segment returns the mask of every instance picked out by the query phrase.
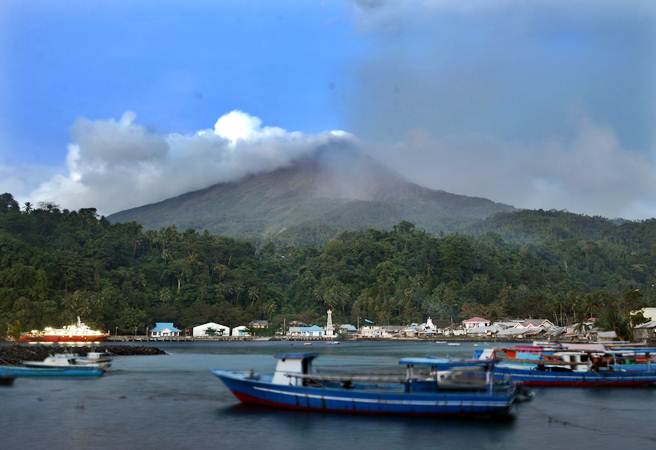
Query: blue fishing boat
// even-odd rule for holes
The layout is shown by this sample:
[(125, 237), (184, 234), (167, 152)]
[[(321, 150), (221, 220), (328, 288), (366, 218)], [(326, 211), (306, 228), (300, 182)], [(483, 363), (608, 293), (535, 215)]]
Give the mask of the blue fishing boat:
[(405, 374), (391, 375), (320, 374), (313, 370), (312, 363), (317, 355), (313, 353), (276, 354), (277, 364), (274, 375), (260, 375), (253, 372), (235, 372), (215, 369), (211, 370), (241, 402), (284, 409), (362, 414), (413, 415), (484, 415), (507, 414), (519, 394), (515, 385), (507, 382), (495, 383), (493, 374), (496, 363), (489, 361), (452, 361), (435, 358), (402, 358), (399, 363), (406, 367)]
[(611, 370), (577, 370), (559, 366), (548, 367), (544, 365), (527, 366), (499, 363), (494, 374), (498, 377), (510, 376), (513, 381), (521, 383), (527, 386), (556, 387), (644, 387), (656, 384), (656, 370), (638, 370), (634, 371), (628, 370), (615, 371)]
[[(499, 379), (509, 377), (514, 381), (526, 386), (555, 387), (644, 387), (656, 384), (656, 368), (649, 363), (632, 370), (633, 365), (621, 364), (614, 364), (613, 356), (607, 353), (599, 357), (584, 351), (563, 351), (541, 352), (519, 351), (515, 349), (507, 350), (486, 349), (485, 351), (474, 353), (482, 360), (496, 360), (495, 376)], [(498, 359), (504, 352), (507, 356), (510, 352), (513, 357), (499, 361)]]
[(5, 377), (21, 378), (22, 377), (99, 377), (103, 375), (104, 371), (96, 367), (59, 367), (37, 368), (18, 366), (0, 366), (0, 378)]

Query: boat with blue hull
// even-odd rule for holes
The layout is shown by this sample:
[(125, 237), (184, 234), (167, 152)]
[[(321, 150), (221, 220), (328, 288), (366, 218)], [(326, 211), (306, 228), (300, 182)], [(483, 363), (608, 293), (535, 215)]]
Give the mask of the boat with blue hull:
[(99, 377), (104, 374), (104, 370), (94, 367), (60, 367), (38, 368), (15, 366), (0, 366), (0, 377), (15, 378), (30, 377), (28, 378), (39, 377)]
[(518, 396), (515, 384), (505, 382), (494, 383), (494, 363), (485, 361), (456, 362), (434, 358), (404, 358), (399, 363), (406, 366), (405, 375), (357, 375), (351, 374), (329, 375), (316, 373), (312, 369), (312, 361), (318, 355), (311, 353), (275, 355), (278, 361), (274, 375), (259, 375), (252, 372), (235, 372), (215, 369), (211, 370), (241, 402), (284, 409), (358, 414), (413, 415), (449, 415), (470, 416), (507, 414)]
[(611, 370), (587, 371), (578, 371), (559, 368), (539, 366), (533, 367), (521, 367), (499, 363), (495, 371), (495, 376), (500, 377), (510, 376), (513, 381), (521, 383), (527, 386), (540, 387), (644, 387), (656, 384), (656, 371), (639, 370), (633, 371), (629, 370), (615, 371)]
[[(618, 359), (614, 353), (608, 351), (596, 353), (587, 351), (556, 350), (547, 352), (526, 347), (519, 347), (511, 349), (488, 349), (474, 354), (481, 360), (496, 360), (495, 378), (502, 379), (509, 377), (515, 382), (528, 386), (553, 387), (644, 387), (656, 385), (656, 367), (649, 362), (640, 364), (617, 364)], [(501, 355), (505, 355), (506, 359), (498, 359)]]

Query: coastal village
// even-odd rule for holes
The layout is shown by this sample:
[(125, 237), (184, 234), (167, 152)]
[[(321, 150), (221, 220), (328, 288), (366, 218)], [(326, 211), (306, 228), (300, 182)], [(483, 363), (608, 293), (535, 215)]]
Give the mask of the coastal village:
[[(458, 323), (441, 324), (434, 322), (429, 316), (424, 323), (413, 323), (405, 325), (380, 325), (364, 318), (365, 325), (345, 323), (334, 325), (331, 311), (327, 310), (325, 325), (309, 324), (293, 321), (273, 331), (269, 320), (254, 320), (247, 324), (231, 327), (215, 322), (200, 324), (189, 329), (180, 329), (171, 322), (157, 322), (148, 332), (147, 339), (158, 340), (213, 340), (248, 340), (252, 339), (305, 340), (362, 339), (382, 340), (443, 339), (482, 340), (486, 339), (499, 340), (525, 340), (536, 339), (582, 341), (610, 341), (618, 339), (616, 332), (603, 330), (598, 327), (596, 318), (591, 317), (584, 321), (566, 326), (558, 326), (548, 319), (540, 318), (509, 319), (500, 321), (492, 321), (482, 317), (470, 317)], [(640, 314), (649, 321), (634, 325), (633, 330), (635, 340), (652, 341), (656, 340), (656, 308), (650, 307), (636, 311), (632, 314)], [(110, 340), (129, 340), (130, 336), (111, 336)], [(132, 336), (136, 340), (143, 340), (142, 336)]]

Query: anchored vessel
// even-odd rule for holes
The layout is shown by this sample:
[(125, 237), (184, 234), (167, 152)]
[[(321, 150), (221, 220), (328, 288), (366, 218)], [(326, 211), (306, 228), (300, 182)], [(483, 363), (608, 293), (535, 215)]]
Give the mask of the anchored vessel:
[(78, 316), (76, 324), (68, 325), (61, 328), (55, 328), (47, 327), (42, 330), (33, 330), (27, 333), (22, 334), (19, 339), (20, 342), (98, 342), (105, 341), (109, 335), (100, 331), (94, 330), (82, 322)]
[(49, 356), (42, 361), (23, 361), (22, 364), (27, 367), (42, 368), (80, 367), (92, 367), (102, 369), (107, 369), (111, 364), (111, 358), (102, 353), (96, 352), (89, 352), (85, 358), (76, 354), (60, 353)]
[(656, 385), (656, 365), (652, 364), (651, 356), (649, 351), (629, 349), (613, 350), (604, 348), (575, 350), (574, 348), (533, 346), (519, 346), (511, 349), (487, 349), (479, 353), (479, 360), (495, 360), (502, 357), (495, 370), (495, 377), (511, 376), (512, 380), (528, 386), (557, 387), (634, 387)]
[(5, 379), (7, 383), (12, 383), (14, 378), (25, 377), (99, 377), (103, 375), (105, 370), (111, 364), (111, 360), (106, 354), (95, 352), (89, 352), (85, 358), (75, 354), (57, 354), (47, 357), (42, 361), (23, 361), (21, 366), (0, 366), (0, 385)]
[(44, 367), (40, 368), (20, 366), (0, 366), (0, 379), (4, 378), (41, 377), (99, 377), (104, 374), (104, 370), (96, 367), (83, 366), (77, 367)]
[(284, 409), (369, 414), (416, 415), (482, 415), (507, 414), (518, 395), (516, 386), (508, 382), (494, 382), (495, 363), (491, 361), (462, 361), (458, 362), (435, 358), (402, 358), (400, 364), (406, 366), (405, 376), (375, 375), (328, 375), (316, 373), (312, 368), (312, 363), (317, 354), (313, 353), (276, 354), (277, 364), (274, 375), (259, 375), (252, 372), (234, 372), (216, 369), (212, 371), (242, 403), (262, 405)]

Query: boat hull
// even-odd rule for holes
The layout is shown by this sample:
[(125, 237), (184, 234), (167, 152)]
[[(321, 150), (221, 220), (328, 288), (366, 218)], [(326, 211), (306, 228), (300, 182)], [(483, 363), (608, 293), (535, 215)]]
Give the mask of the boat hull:
[(509, 368), (498, 365), (495, 370), (495, 376), (499, 378), (510, 376), (514, 382), (517, 382), (527, 386), (540, 387), (644, 387), (656, 384), (656, 371), (628, 371), (622, 372), (618, 371), (584, 372), (553, 372), (530, 369)]
[(37, 368), (14, 366), (0, 366), (0, 377), (12, 377), (16, 378), (23, 377), (99, 377), (103, 375), (104, 371), (98, 368), (88, 367), (44, 368)]
[(398, 391), (369, 391), (354, 389), (322, 388), (280, 385), (249, 378), (243, 374), (218, 370), (212, 371), (242, 403), (290, 410), (374, 415), (447, 416), (483, 416), (507, 414), (515, 399), (514, 391), (510, 394), (488, 394), (484, 392), (468, 393), (425, 393), (409, 394)]
[(85, 335), (84, 336), (46, 335), (41, 336), (29, 335), (21, 335), (18, 342), (29, 343), (73, 343), (96, 342), (102, 342), (106, 340), (108, 336), (106, 335), (93, 335), (89, 336)]

